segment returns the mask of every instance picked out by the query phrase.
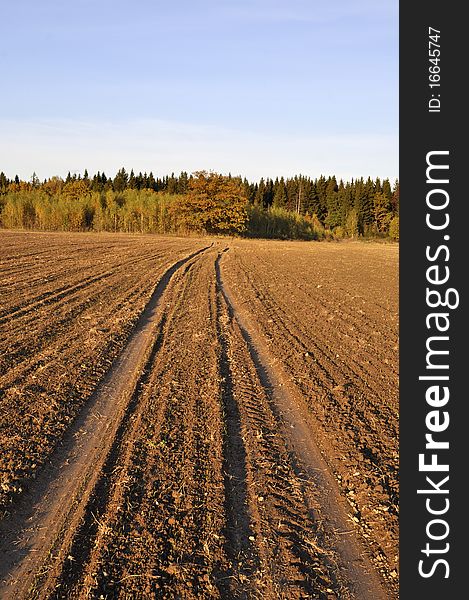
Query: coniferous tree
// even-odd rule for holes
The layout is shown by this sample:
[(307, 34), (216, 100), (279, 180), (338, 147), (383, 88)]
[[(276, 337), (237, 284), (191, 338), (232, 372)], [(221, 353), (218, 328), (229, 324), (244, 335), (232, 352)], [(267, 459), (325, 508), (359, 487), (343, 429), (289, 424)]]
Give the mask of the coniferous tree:
[(134, 171), (132, 168), (129, 176), (128, 185), (128, 187), (131, 189), (135, 189), (136, 187), (136, 180), (135, 176)]
[(0, 193), (4, 193), (7, 189), (9, 184), (9, 181), (4, 172), (2, 171), (0, 174)]
[(324, 223), (327, 215), (327, 181), (324, 176), (320, 176), (316, 181), (316, 190), (318, 201), (318, 212), (317, 214), (320, 220)]
[(250, 204), (254, 204), (255, 195), (257, 190), (257, 184), (250, 184), (246, 177), (245, 179), (244, 177), (243, 183), (244, 191), (249, 203)]
[(382, 185), (382, 191), (383, 193), (386, 197), (388, 201), (388, 205), (390, 210), (392, 210), (392, 196), (393, 194), (391, 186), (389, 179), (384, 179)]
[(177, 192), (181, 194), (185, 194), (187, 192), (188, 188), (188, 176), (187, 172), (183, 171), (180, 175), (177, 184)]
[(351, 198), (350, 185), (343, 182), (341, 179), (338, 186), (337, 199), (338, 203), (339, 225), (340, 227), (345, 228), (346, 224), (347, 216), (351, 209)]
[(31, 186), (34, 188), (38, 188), (40, 185), (40, 181), (36, 173), (34, 171), (33, 173), (30, 180)]
[[(12, 227), (18, 226), (58, 229), (62, 228), (137, 231), (168, 231), (167, 207), (172, 201), (150, 194), (168, 192), (172, 195), (186, 195), (195, 178), (183, 171), (178, 178), (174, 173), (155, 179), (153, 173), (135, 176), (133, 169), (129, 177), (122, 167), (112, 180), (99, 170), (90, 181), (87, 169), (82, 176), (68, 172), (65, 182), (53, 177), (41, 183), (35, 173), (28, 184), (17, 177), (12, 181), (0, 172), (0, 217), (4, 213), (3, 225), (8, 222)], [(271, 235), (274, 230), (282, 237), (300, 235), (298, 215), (308, 215), (308, 222), (321, 230), (324, 223), (339, 237), (376, 234), (398, 239), (399, 184), (397, 180), (392, 188), (389, 179), (359, 179), (344, 183), (331, 176), (314, 179), (301, 175), (273, 180), (269, 178), (251, 183), (245, 178), (230, 175), (225, 178), (243, 190), (243, 196), (252, 207), (252, 221), (264, 235)], [(16, 202), (15, 197), (9, 195), (20, 191), (37, 195), (29, 197), (22, 195), (24, 206), (15, 212), (26, 215), (15, 221), (12, 202)], [(53, 204), (61, 197), (62, 206), (52, 210), (56, 220), (46, 225), (50, 209), (42, 205), (43, 197)], [(99, 195), (88, 201), (87, 192)], [(282, 210), (266, 211), (271, 205)], [(146, 194), (130, 193), (146, 191)]]
[(113, 189), (113, 181), (110, 176), (109, 179), (105, 174), (103, 171), (102, 177), (103, 187), (103, 191), (109, 191)]
[(304, 208), (305, 202), (305, 198), (307, 193), (308, 185), (308, 179), (300, 175), (297, 179), (297, 196), (295, 210), (296, 214), (304, 214), (305, 212)]
[(399, 212), (399, 182), (396, 180), (393, 191), (391, 199), (391, 209), (394, 214), (398, 214)]
[(298, 187), (296, 178), (288, 178), (285, 183), (285, 192), (286, 198), (284, 206), (288, 211), (294, 212), (296, 208), (297, 204), (298, 191)]
[(91, 190), (96, 192), (100, 192), (102, 190), (101, 175), (99, 171), (93, 176), (93, 177), (91, 181)]
[(150, 172), (147, 179), (147, 185), (146, 187), (155, 191), (158, 191), (158, 186), (156, 181), (152, 172)]
[(304, 195), (303, 206), (304, 213), (311, 216), (316, 215), (319, 220), (323, 223), (323, 215), (320, 209), (319, 200), (316, 189), (316, 183), (313, 181), (309, 181), (307, 187), (305, 187)]
[(374, 220), (376, 228), (379, 233), (385, 233), (388, 229), (391, 218), (391, 214), (389, 201), (387, 197), (383, 192), (375, 193), (374, 200)]
[(277, 208), (281, 208), (285, 207), (287, 199), (285, 184), (284, 178), (282, 176), (279, 181), (278, 178), (274, 185), (274, 190), (273, 206)]
[(167, 191), (169, 194), (173, 194), (177, 193), (178, 188), (178, 184), (177, 177), (176, 179), (173, 172), (168, 180), (167, 187)]
[(374, 186), (374, 193), (377, 194), (383, 193), (382, 192), (382, 186), (380, 178), (379, 177), (375, 179)]
[(362, 235), (369, 233), (371, 225), (374, 220), (374, 205), (373, 201), (374, 193), (374, 186), (372, 181), (369, 177), (366, 183), (362, 180), (364, 179), (357, 180), (354, 201), (354, 206), (357, 212), (359, 234)]
[(330, 177), (327, 182), (326, 189), (326, 198), (327, 216), (325, 221), (328, 226), (332, 229), (342, 224), (341, 206), (340, 208), (337, 182), (335, 177)]
[(264, 208), (268, 208), (272, 206), (273, 205), (274, 193), (274, 183), (273, 181), (270, 177), (266, 182), (266, 190), (264, 195), (264, 199), (265, 203)]
[(127, 188), (128, 184), (128, 175), (124, 167), (122, 167), (117, 173), (113, 181), (113, 189), (118, 192), (122, 192), (123, 191)]
[(264, 206), (266, 187), (265, 182), (263, 178), (261, 178), (257, 187), (257, 188), (254, 199), (254, 205), (259, 207), (263, 207)]

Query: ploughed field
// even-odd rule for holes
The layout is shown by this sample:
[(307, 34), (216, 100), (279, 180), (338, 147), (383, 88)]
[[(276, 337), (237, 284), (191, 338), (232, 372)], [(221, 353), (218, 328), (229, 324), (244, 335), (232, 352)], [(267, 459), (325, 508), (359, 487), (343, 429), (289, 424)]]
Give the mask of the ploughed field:
[(1, 271), (0, 344), (0, 598), (285, 598), (356, 599), (397, 598), (398, 500), (397, 246), (371, 243), (312, 243), (100, 234), (0, 232)]

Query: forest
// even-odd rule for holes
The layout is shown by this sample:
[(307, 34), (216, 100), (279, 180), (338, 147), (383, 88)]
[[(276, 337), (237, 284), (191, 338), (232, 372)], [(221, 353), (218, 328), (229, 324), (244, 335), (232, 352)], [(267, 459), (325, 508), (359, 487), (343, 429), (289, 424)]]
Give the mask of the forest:
[(246, 178), (203, 171), (160, 177), (121, 168), (112, 179), (99, 171), (90, 178), (86, 169), (83, 174), (68, 174), (65, 179), (55, 176), (41, 182), (35, 173), (28, 182), (16, 176), (13, 180), (0, 172), (0, 226), (7, 229), (27, 229), (45, 231), (98, 231), (173, 234), (211, 234), (284, 239), (305, 239), (380, 238), (399, 239), (399, 183), (383, 179), (360, 178), (345, 182), (333, 176), (313, 178), (301, 175), (289, 178), (262, 178), (257, 182), (249, 182)]

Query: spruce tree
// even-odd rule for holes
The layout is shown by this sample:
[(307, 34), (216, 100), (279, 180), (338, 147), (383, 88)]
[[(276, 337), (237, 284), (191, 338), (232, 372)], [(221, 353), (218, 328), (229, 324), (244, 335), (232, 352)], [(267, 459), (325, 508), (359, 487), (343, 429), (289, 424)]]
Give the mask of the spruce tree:
[(318, 201), (318, 212), (317, 214), (320, 221), (324, 223), (327, 215), (327, 181), (325, 177), (321, 175), (316, 181), (316, 190)]
[(391, 212), (389, 209), (389, 203), (388, 199), (384, 193), (380, 192), (375, 194), (374, 199), (374, 219), (376, 226), (377, 231), (380, 233), (384, 233), (388, 231), (389, 225), (391, 218)]
[(273, 202), (273, 206), (277, 208), (284, 208), (287, 200), (284, 177), (281, 177), (279, 181), (276, 179), (276, 188), (274, 194)]
[(257, 188), (254, 199), (254, 205), (259, 207), (263, 207), (264, 205), (264, 198), (266, 189), (265, 182), (263, 178), (261, 178), (257, 187)]
[(118, 192), (122, 192), (127, 188), (128, 184), (128, 174), (123, 166), (117, 173), (113, 181), (113, 187), (114, 191)]
[(257, 184), (250, 184), (246, 177), (245, 177), (243, 181), (243, 186), (244, 192), (248, 200), (249, 204), (254, 204), (255, 195), (257, 190)]
[(154, 176), (152, 172), (150, 172), (148, 176), (147, 182), (147, 186), (148, 188), (153, 190), (154, 191), (158, 191), (158, 186)]
[(273, 202), (274, 194), (274, 184), (273, 179), (269, 178), (266, 183), (266, 191), (264, 195), (264, 203), (265, 201), (264, 207), (267, 208), (271, 206), (272, 206)]
[(399, 183), (396, 179), (391, 199), (391, 209), (393, 213), (393, 214), (398, 215), (399, 213)]
[(178, 190), (178, 184), (177, 179), (174, 175), (174, 173), (172, 173), (170, 177), (171, 178), (168, 178), (167, 192), (170, 194), (176, 194)]
[(183, 171), (180, 175), (178, 181), (177, 188), (177, 192), (181, 194), (185, 194), (187, 192), (188, 188), (188, 176), (187, 172)]
[(0, 174), (0, 193), (4, 193), (8, 187), (9, 181), (6, 176), (4, 172), (2, 171)]
[(354, 205), (357, 213), (359, 233), (362, 235), (369, 233), (374, 221), (374, 204), (373, 200), (374, 194), (374, 185), (370, 177), (366, 182), (366, 183), (361, 179), (357, 181), (354, 201)]
[(330, 177), (327, 182), (326, 189), (326, 200), (327, 214), (325, 222), (332, 229), (342, 224), (342, 217), (340, 207), (337, 182), (335, 177)]
[(143, 188), (144, 186), (144, 182), (142, 172), (140, 171), (138, 175), (136, 177), (135, 187), (139, 190)]
[(101, 175), (99, 171), (93, 176), (93, 178), (91, 182), (91, 189), (98, 192), (102, 191), (103, 185), (101, 181)]

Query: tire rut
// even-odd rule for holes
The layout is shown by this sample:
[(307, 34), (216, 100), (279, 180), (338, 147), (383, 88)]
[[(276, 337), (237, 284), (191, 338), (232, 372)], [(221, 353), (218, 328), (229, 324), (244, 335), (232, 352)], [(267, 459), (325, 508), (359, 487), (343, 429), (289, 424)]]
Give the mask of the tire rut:
[[(322, 560), (326, 564), (328, 550), (337, 557), (338, 569), (331, 568), (330, 575), (335, 578), (335, 589), (338, 595), (332, 597), (376, 600), (386, 598), (386, 592), (358, 540), (357, 532), (352, 529), (348, 520), (346, 503), (341, 497), (335, 481), (313, 440), (311, 429), (300, 407), (302, 403), (295, 401), (296, 391), (290, 388), (286, 378), (253, 328), (246, 312), (241, 310), (222, 277), (220, 255), (216, 264), (216, 274), (219, 289), (234, 321), (239, 329), (271, 408), (273, 421), (276, 422), (289, 449), (292, 458), (290, 464), (299, 476), (314, 488), (317, 502), (323, 522), (324, 532), (323, 541), (325, 545)], [(259, 424), (265, 423), (265, 414), (259, 414), (259, 404), (251, 395), (250, 406), (251, 413)], [(289, 507), (283, 504), (287, 495), (280, 493), (276, 509), (287, 514)], [(289, 531), (286, 537), (290, 537), (290, 551), (295, 552), (302, 547)], [(290, 521), (291, 529), (294, 529), (294, 522)], [(314, 589), (309, 586), (309, 594)]]
[[(246, 342), (231, 305), (227, 303), (221, 283), (219, 264), (217, 260), (216, 269), (220, 300), (224, 306), (224, 335), (227, 341), (232, 401), (236, 408), (236, 418), (240, 420), (239, 432), (235, 439), (242, 446), (245, 459), (245, 478), (249, 483), (249, 492), (245, 500), (253, 549), (257, 554), (259, 567), (251, 576), (251, 594), (258, 592), (255, 597), (291, 599), (310, 598), (340, 598), (345, 599), (350, 597), (341, 582), (333, 552), (325, 549), (318, 503), (294, 453), (289, 451), (279, 415), (274, 400), (274, 389), (258, 356)], [(230, 427), (230, 412), (226, 413), (228, 434)]]
[(381, 600), (387, 596), (347, 521), (346, 506), (312, 438), (311, 424), (304, 416), (300, 399), (250, 321), (249, 314), (241, 310), (222, 277), (223, 245), (209, 251), (207, 246), (174, 263), (161, 278), (125, 346), (87, 404), (63, 438), (63, 442), (10, 515), (0, 525), (0, 598), (55, 599), (169, 597), (277, 600)]
[[(158, 350), (160, 340), (157, 332), (161, 331), (162, 320), (160, 307), (164, 293), (174, 274), (186, 264), (209, 248), (205, 247), (178, 261), (163, 274), (139, 319), (126, 346), (96, 390), (89, 402), (64, 437), (62, 446), (57, 449), (8, 517), (0, 523), (0, 595), (1, 599), (46, 597), (40, 591), (34, 592), (35, 583), (45, 582), (49, 588), (47, 568), (59, 553), (66, 558), (73, 536), (83, 519), (89, 501), (100, 482), (103, 468), (112, 464), (112, 451), (119, 443), (124, 416), (134, 408), (136, 389), (146, 379), (145, 366)], [(88, 511), (88, 526), (85, 518), (85, 527), (90, 526), (93, 504)], [(88, 551), (84, 548), (83, 559)], [(75, 571), (71, 569), (71, 578)]]
[[(254, 577), (260, 566), (260, 560), (252, 541), (253, 537), (252, 517), (249, 510), (248, 471), (246, 449), (244, 445), (240, 410), (233, 393), (234, 384), (229, 360), (229, 340), (226, 329), (228, 318), (221, 294), (217, 293), (217, 330), (220, 346), (219, 368), (221, 379), (221, 398), (225, 421), (223, 468), (225, 480), (226, 539), (225, 550), (231, 563), (229, 572), (219, 577), (219, 585), (222, 595), (227, 595), (231, 592), (240, 598), (248, 598), (255, 590)], [(230, 579), (236, 582), (236, 591), (227, 584), (223, 585), (221, 581)], [(218, 258), (216, 265), (218, 269)]]

